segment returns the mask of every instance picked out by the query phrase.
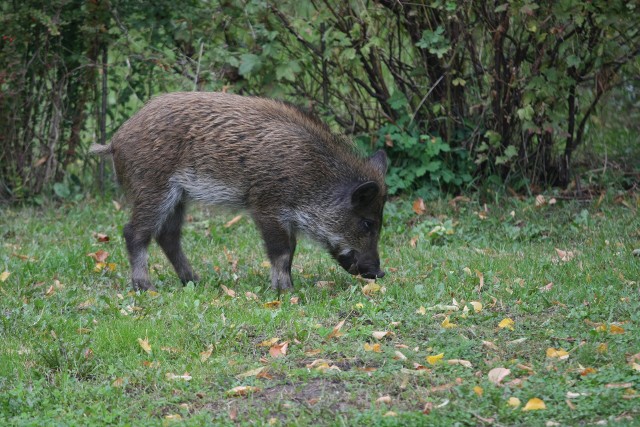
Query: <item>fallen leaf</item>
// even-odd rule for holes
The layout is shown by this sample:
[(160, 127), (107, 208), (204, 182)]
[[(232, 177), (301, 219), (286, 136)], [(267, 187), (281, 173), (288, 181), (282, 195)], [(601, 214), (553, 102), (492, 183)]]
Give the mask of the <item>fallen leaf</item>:
[(281, 303), (282, 302), (278, 300), (274, 300), (263, 304), (264, 309), (265, 308), (272, 309), (276, 309), (280, 307)]
[(411, 238), (409, 243), (412, 248), (415, 248), (417, 245), (418, 239), (419, 241), (419, 236), (415, 236)]
[(426, 310), (424, 306), (420, 306), (420, 307), (417, 311), (416, 309), (416, 314), (425, 315), (426, 315)]
[(344, 320), (340, 321), (327, 336), (326, 338), (329, 339), (339, 337), (343, 335), (340, 331), (340, 330), (343, 326), (346, 320), (345, 318)]
[(139, 338), (137, 340), (140, 346), (147, 354), (151, 354), (152, 353), (152, 349), (149, 343), (148, 338), (143, 339)]
[(510, 369), (505, 368), (501, 367), (496, 367), (498, 368), (494, 368), (489, 371), (488, 376), (489, 381), (499, 386), (503, 379), (511, 373)]
[(120, 211), (121, 209), (121, 204), (118, 202), (114, 200), (112, 200), (112, 205), (113, 203), (114, 208), (116, 211)]
[(99, 250), (94, 253), (89, 253), (86, 255), (92, 258), (97, 262), (105, 262), (108, 257), (109, 253), (101, 249), (102, 250)]
[(537, 195), (535, 199), (535, 206), (538, 207), (544, 206), (547, 202), (545, 197), (542, 195)]
[(635, 362), (634, 362), (630, 364), (631, 368), (636, 371), (640, 371), (640, 364), (639, 364)]
[(87, 300), (79, 304), (78, 303), (77, 309), (80, 310), (85, 310), (91, 307), (95, 303), (95, 299), (91, 298)]
[(605, 385), (605, 388), (610, 388), (608, 389), (615, 388), (629, 388), (633, 387), (634, 384), (630, 382), (626, 382), (628, 383), (610, 383)]
[(507, 402), (508, 405), (514, 408), (516, 408), (520, 406), (521, 404), (521, 400), (516, 397), (510, 397)]
[(371, 351), (379, 353), (383, 350), (381, 350), (381, 346), (379, 343), (371, 344), (367, 343), (364, 343), (364, 350), (367, 351)]
[(537, 398), (531, 398), (527, 403), (522, 409), (522, 411), (541, 410), (546, 409), (546, 405), (545, 404), (541, 399)]
[(612, 334), (624, 334), (625, 330), (621, 327), (616, 325), (611, 324), (613, 325), (609, 325), (609, 333)]
[(297, 297), (291, 297), (290, 300), (290, 304), (295, 305), (299, 303), (299, 297), (295, 296)]
[(566, 262), (570, 261), (575, 257), (575, 253), (572, 251), (566, 251), (556, 248), (555, 249), (555, 250), (557, 254), (561, 261)]
[(260, 391), (260, 388), (252, 386), (238, 386), (226, 391), (225, 393), (228, 397), (232, 397), (245, 396), (252, 393)]
[(375, 339), (380, 340), (384, 338), (385, 337), (389, 337), (393, 335), (393, 332), (387, 331), (374, 331), (372, 334), (372, 335)]
[(380, 291), (382, 287), (374, 282), (370, 282), (365, 285), (362, 289), (362, 293), (366, 296), (370, 296)]
[(499, 351), (499, 348), (492, 342), (483, 340), (482, 343), (486, 348), (496, 351)]
[(421, 198), (417, 198), (413, 203), (413, 211), (418, 215), (423, 215), (426, 211), (426, 207), (423, 199)]
[(390, 411), (386, 412), (383, 416), (384, 417), (393, 417), (397, 416), (397, 413), (392, 411)]
[(286, 356), (286, 354), (288, 347), (289, 342), (285, 340), (285, 342), (278, 344), (273, 345), (269, 350), (269, 353), (273, 358), (277, 358)]
[(223, 226), (226, 228), (228, 228), (235, 224), (241, 220), (243, 216), (241, 215), (237, 215), (229, 221)]
[(105, 243), (110, 241), (110, 239), (108, 235), (101, 233), (95, 233), (94, 235), (98, 242), (105, 242)]
[(483, 392), (484, 392), (482, 387), (478, 386), (474, 386), (473, 389), (474, 393), (479, 396), (483, 396)]
[(444, 353), (440, 353), (440, 354), (429, 356), (428, 355), (426, 359), (429, 364), (433, 365), (437, 363), (443, 359), (444, 355)]
[(510, 318), (505, 318), (499, 323), (498, 327), (502, 329), (506, 328), (512, 330), (513, 332), (514, 328), (514, 321)]
[(397, 350), (393, 353), (395, 354), (394, 359), (397, 360), (407, 360), (407, 357), (401, 352)]
[(232, 298), (235, 298), (236, 296), (236, 292), (233, 290), (228, 288), (224, 285), (221, 285), (222, 290), (223, 290), (226, 295)]
[(448, 316), (447, 315), (441, 324), (441, 325), (443, 328), (448, 329), (457, 327), (457, 324), (451, 323)]
[(246, 291), (248, 292), (245, 292), (245, 296), (247, 299), (248, 300), (253, 300), (258, 301), (259, 298), (258, 297), (255, 293)]
[(596, 369), (589, 367), (588, 367), (584, 369), (580, 372), (581, 377), (582, 376), (586, 376), (590, 374), (596, 373), (597, 371)]
[(188, 372), (183, 373), (185, 374), (179, 375), (171, 373), (166, 373), (164, 377), (168, 380), (179, 380), (190, 381), (192, 378)]
[(314, 349), (312, 350), (308, 350), (304, 352), (305, 355), (310, 356), (314, 356), (323, 352), (323, 350), (321, 349)]
[(460, 365), (468, 368), (472, 368), (472, 366), (471, 362), (466, 360), (460, 359), (450, 359), (446, 362), (450, 365)]
[(257, 376), (267, 368), (264, 366), (258, 368), (250, 370), (240, 374), (236, 375), (236, 378), (240, 379), (250, 377)]
[(375, 402), (378, 404), (384, 403), (385, 404), (390, 404), (392, 401), (391, 397), (389, 395), (385, 395), (378, 398)]
[(175, 421), (182, 420), (182, 416), (179, 414), (169, 414), (164, 417), (165, 419)]
[(335, 287), (335, 282), (333, 281), (319, 281), (314, 285), (319, 289), (331, 289)]
[(213, 349), (213, 345), (211, 344), (210, 343), (207, 347), (207, 349), (201, 352), (200, 353), (200, 359), (203, 363), (207, 361), (210, 357), (212, 353)]
[(563, 360), (569, 358), (569, 353), (563, 349), (547, 348), (546, 352), (546, 356), (549, 358), (556, 358), (560, 360)]
[(553, 287), (553, 282), (549, 282), (548, 284), (538, 289), (542, 292), (549, 292)]
[(11, 273), (5, 270), (0, 275), (0, 282), (5, 282), (9, 277)]
[(122, 377), (118, 377), (113, 381), (111, 385), (114, 387), (118, 387), (118, 388), (123, 386), (124, 384), (124, 380)]

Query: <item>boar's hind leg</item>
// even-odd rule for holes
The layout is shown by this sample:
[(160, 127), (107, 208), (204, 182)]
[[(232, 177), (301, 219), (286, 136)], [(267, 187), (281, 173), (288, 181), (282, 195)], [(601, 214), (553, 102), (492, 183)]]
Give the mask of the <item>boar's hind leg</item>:
[(185, 211), (185, 204), (181, 202), (176, 205), (174, 209), (167, 217), (156, 237), (158, 243), (173, 266), (180, 280), (185, 284), (190, 281), (195, 282), (199, 280), (198, 276), (194, 273), (181, 247), (181, 232)]
[(271, 265), (271, 281), (273, 290), (287, 290), (293, 287), (291, 276), (291, 269), (293, 257), (296, 246), (296, 238), (294, 234), (285, 229), (277, 221), (267, 221), (256, 219), (256, 222), (261, 232), (266, 245), (266, 249)]
[(129, 256), (130, 263), (132, 271), (132, 280), (134, 289), (139, 290), (155, 290), (154, 286), (150, 283), (147, 262), (148, 258), (148, 254), (147, 250), (153, 233), (152, 229), (144, 226), (144, 222), (137, 220), (135, 213), (131, 220), (124, 228), (124, 235)]

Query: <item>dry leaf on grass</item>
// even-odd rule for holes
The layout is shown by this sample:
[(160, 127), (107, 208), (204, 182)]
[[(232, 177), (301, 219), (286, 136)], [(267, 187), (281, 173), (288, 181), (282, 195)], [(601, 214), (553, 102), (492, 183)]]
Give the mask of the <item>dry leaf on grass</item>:
[(346, 320), (345, 318), (344, 320), (340, 321), (327, 336), (326, 338), (328, 339), (335, 338), (339, 337), (343, 335), (340, 331), (340, 330), (343, 326)]
[(497, 367), (499, 368), (494, 368), (489, 371), (488, 376), (489, 381), (497, 385), (500, 385), (503, 379), (511, 373), (510, 369), (505, 368), (501, 367)]
[(249, 394), (254, 393), (260, 391), (260, 388), (252, 386), (238, 386), (226, 391), (225, 394), (229, 397), (247, 396)]
[(151, 354), (152, 350), (148, 340), (148, 338), (143, 339), (139, 338), (137, 340), (140, 346), (147, 354)]

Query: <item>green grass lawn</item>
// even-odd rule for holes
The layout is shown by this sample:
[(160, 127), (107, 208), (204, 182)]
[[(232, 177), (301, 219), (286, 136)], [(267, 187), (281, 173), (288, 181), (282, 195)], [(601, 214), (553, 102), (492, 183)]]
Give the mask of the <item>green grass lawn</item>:
[[(150, 263), (158, 293), (131, 293), (122, 230), (127, 214), (108, 201), (92, 200), (46, 208), (3, 208), (0, 212), (0, 324), (0, 425), (207, 425), (211, 424), (332, 425), (571, 425), (602, 423), (640, 424), (640, 258), (632, 254), (640, 245), (639, 195), (610, 195), (599, 201), (562, 201), (536, 207), (536, 200), (501, 199), (487, 206), (468, 200), (429, 202), (423, 215), (414, 214), (410, 199), (389, 204), (380, 252), (387, 276), (373, 284), (348, 275), (318, 248), (303, 240), (294, 262), (295, 292), (279, 296), (269, 289), (269, 270), (258, 233), (247, 218), (225, 228), (233, 214), (193, 207), (184, 236), (186, 251), (203, 282), (182, 286), (156, 244), (151, 246)], [(102, 269), (89, 254), (103, 250), (109, 254)], [(96, 233), (107, 235), (110, 241), (100, 242)], [(541, 401), (545, 409), (528, 409)]]

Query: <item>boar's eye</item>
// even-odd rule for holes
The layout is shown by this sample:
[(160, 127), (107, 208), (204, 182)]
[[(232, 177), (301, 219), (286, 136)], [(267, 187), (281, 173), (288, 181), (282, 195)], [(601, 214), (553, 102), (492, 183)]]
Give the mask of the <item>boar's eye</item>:
[(366, 219), (362, 219), (361, 224), (364, 230), (368, 232), (373, 230), (374, 228), (374, 223), (372, 220)]

